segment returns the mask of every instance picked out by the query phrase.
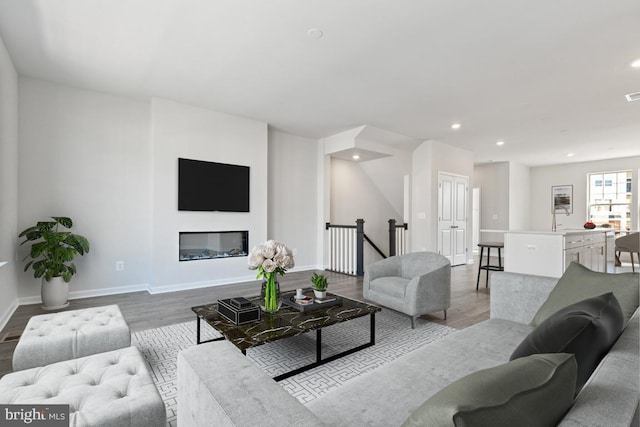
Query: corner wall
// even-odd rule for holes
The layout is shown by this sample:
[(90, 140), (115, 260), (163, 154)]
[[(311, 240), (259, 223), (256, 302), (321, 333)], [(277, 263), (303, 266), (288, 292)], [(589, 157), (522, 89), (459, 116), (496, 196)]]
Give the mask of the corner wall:
[[(73, 231), (87, 237), (91, 245), (90, 253), (74, 261), (78, 270), (71, 283), (70, 298), (77, 298), (147, 289), (150, 267), (151, 199), (149, 125), (149, 107), (148, 103), (91, 91), (87, 91), (25, 77), (19, 77), (19, 104), (18, 207), (19, 229), (23, 229), (52, 216), (70, 216), (74, 222)], [(35, 279), (30, 271), (19, 275), (20, 285), (18, 291), (21, 304), (40, 302), (40, 279)], [(115, 261), (125, 261), (125, 270), (115, 271)], [(19, 249), (20, 260), (29, 248), (25, 246)]]
[(17, 275), (20, 270), (16, 254), (18, 226), (18, 75), (2, 39), (0, 39), (0, 182), (0, 263), (8, 262), (0, 268), (0, 331), (18, 306), (17, 295), (18, 284)]
[(294, 251), (295, 270), (322, 269), (322, 258), (318, 253), (316, 242), (319, 229), (323, 228), (323, 219), (318, 211), (320, 204), (316, 189), (318, 185), (319, 174), (317, 157), (319, 148), (319, 141), (289, 134), (269, 129), (268, 140), (268, 219), (267, 238), (282, 242)]

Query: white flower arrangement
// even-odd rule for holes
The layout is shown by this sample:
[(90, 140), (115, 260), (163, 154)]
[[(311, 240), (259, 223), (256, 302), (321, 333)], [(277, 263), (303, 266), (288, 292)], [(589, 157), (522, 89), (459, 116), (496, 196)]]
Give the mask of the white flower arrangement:
[(275, 278), (276, 274), (284, 275), (286, 270), (294, 267), (293, 252), (283, 244), (273, 240), (269, 240), (260, 245), (253, 247), (249, 254), (248, 263), (249, 270), (258, 270), (257, 280), (262, 277), (264, 280), (263, 289), (264, 297), (263, 308), (265, 311), (274, 312), (278, 310), (280, 306), (278, 287)]
[(259, 245), (253, 247), (249, 254), (248, 263), (249, 270), (259, 270), (257, 278), (264, 277), (271, 273), (284, 275), (287, 269), (293, 268), (295, 264), (292, 251), (283, 244), (273, 240), (269, 240)]

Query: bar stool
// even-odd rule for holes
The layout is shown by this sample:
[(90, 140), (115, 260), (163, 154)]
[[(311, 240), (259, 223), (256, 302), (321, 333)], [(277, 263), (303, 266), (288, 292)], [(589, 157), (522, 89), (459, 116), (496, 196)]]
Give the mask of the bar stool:
[[(489, 271), (502, 271), (505, 269), (502, 265), (501, 253), (501, 249), (505, 247), (503, 242), (483, 242), (478, 244), (478, 248), (479, 246), (481, 251), (480, 253), (478, 273), (476, 287), (476, 291), (478, 291), (479, 285), (480, 275), (482, 270), (486, 270), (486, 287), (488, 288)], [(491, 248), (498, 248), (498, 265), (490, 265), (490, 254)], [(482, 261), (484, 250), (484, 248), (487, 248), (487, 261), (485, 265), (482, 265)]]

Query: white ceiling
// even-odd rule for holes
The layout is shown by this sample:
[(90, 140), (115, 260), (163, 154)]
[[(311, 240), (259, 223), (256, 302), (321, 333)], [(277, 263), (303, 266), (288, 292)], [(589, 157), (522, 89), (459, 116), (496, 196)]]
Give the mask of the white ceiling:
[[(163, 97), (266, 122), (283, 131), (316, 139), (366, 124), (421, 140), (437, 140), (474, 151), (478, 162), (514, 160), (531, 166), (640, 155), (640, 101), (627, 102), (624, 94), (640, 91), (640, 69), (632, 69), (629, 62), (640, 58), (640, 1), (636, 0), (525, 0), (0, 0), (0, 34), (20, 74), (75, 86), (138, 98)], [(310, 28), (321, 29), (323, 38), (307, 37)], [(454, 120), (463, 123), (459, 131), (449, 129)], [(502, 148), (494, 143), (504, 139)]]

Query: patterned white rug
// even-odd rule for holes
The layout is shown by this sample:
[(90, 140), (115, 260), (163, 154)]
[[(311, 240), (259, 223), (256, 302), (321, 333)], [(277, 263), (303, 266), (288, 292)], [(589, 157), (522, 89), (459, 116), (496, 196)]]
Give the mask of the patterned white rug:
[[(346, 381), (380, 366), (427, 343), (432, 342), (455, 331), (455, 329), (420, 319), (416, 322), (416, 328), (412, 330), (408, 317), (393, 311), (384, 310), (376, 314), (376, 344), (372, 346), (337, 360), (279, 382), (281, 386), (301, 402), (306, 403), (338, 387)], [(194, 321), (133, 333), (132, 342), (141, 352), (149, 364), (156, 385), (166, 405), (168, 425), (176, 427), (177, 393), (176, 358), (179, 351), (195, 344), (196, 322)], [(313, 362), (315, 358), (315, 334), (310, 333), (264, 345), (247, 350), (247, 356), (270, 375), (274, 376)], [(322, 339), (323, 357), (369, 342), (369, 316), (323, 328)], [(217, 336), (217, 332), (202, 322), (202, 340)]]

